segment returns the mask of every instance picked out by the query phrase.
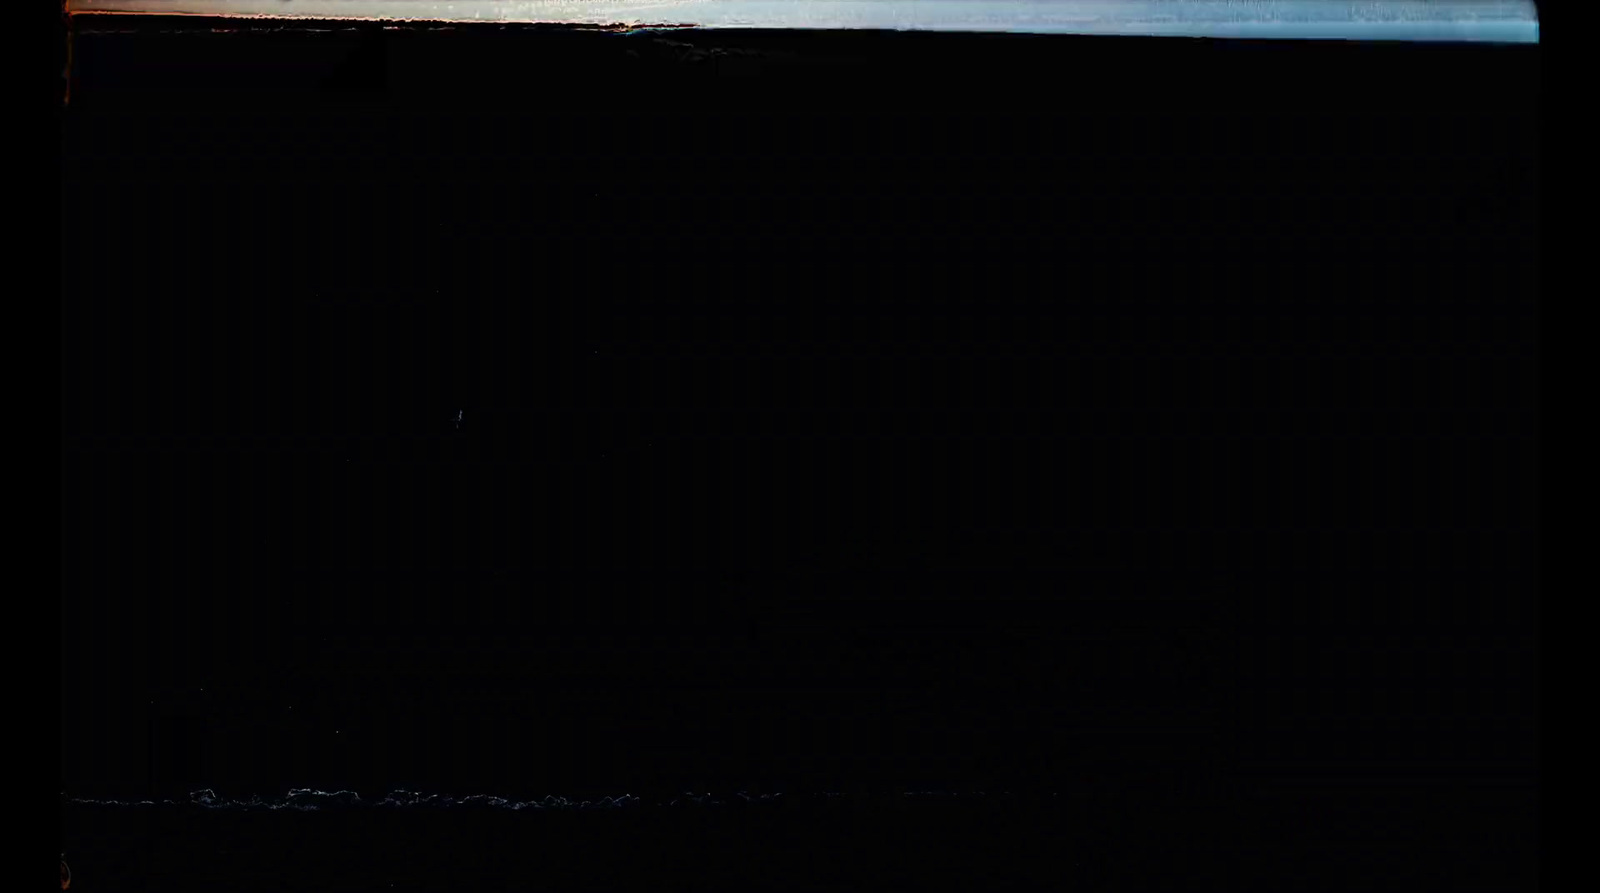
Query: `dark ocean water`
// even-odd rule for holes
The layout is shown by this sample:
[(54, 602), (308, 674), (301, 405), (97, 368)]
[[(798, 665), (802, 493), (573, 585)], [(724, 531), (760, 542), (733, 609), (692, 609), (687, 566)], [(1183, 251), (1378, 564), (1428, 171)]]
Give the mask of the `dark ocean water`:
[[(1525, 891), (1537, 881), (1537, 46), (1358, 45), (926, 35), (621, 34), (542, 28), (218, 27), (210, 22), (118, 18), (75, 35), (75, 88), (64, 131), (61, 845), (78, 890), (959, 889)], [(781, 114), (849, 105), (869, 115)], [(1093, 83), (1093, 106), (1059, 96)]]
[(1450, 787), (1401, 795), (1359, 782), (1333, 788), (1266, 786), (1215, 802), (1156, 805), (1139, 796), (1135, 786), (1059, 792), (912, 792), (875, 796), (829, 793), (781, 795), (701, 794), (581, 802), (550, 798), (520, 803), (484, 798), (453, 799), (396, 793), (379, 800), (307, 792), (245, 803), (227, 803), (200, 793), (191, 801), (151, 805), (63, 802), (64, 859), (73, 869), (73, 890), (385, 891), (390, 890), (894, 890), (917, 889), (1232, 890), (1511, 891), (1535, 886), (1536, 843), (1530, 831), (1534, 796), (1521, 786)]

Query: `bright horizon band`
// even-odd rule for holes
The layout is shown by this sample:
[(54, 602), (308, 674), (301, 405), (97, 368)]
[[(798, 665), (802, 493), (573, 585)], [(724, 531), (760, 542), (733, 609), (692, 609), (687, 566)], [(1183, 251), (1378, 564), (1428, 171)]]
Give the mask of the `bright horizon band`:
[(705, 27), (983, 31), (1144, 36), (1447, 41), (1535, 43), (1539, 40), (1537, 8), (1531, 0), (1156, 0), (67, 0), (68, 11), (287, 17), (559, 23), (589, 25), (687, 25)]

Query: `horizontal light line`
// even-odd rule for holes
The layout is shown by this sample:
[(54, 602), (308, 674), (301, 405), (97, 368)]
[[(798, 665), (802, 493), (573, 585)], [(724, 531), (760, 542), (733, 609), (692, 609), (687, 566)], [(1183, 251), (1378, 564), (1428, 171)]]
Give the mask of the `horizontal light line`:
[(448, 2), (434, 0), (68, 0), (68, 12), (185, 14), (268, 19), (329, 19), (400, 22), (536, 23), (662, 27), (664, 23), (714, 28), (847, 29), (974, 31), (1145, 36), (1433, 41), (1538, 42), (1538, 16), (1532, 0), (1462, 0), (1428, 3), (1412, 0), (1377, 3), (1340, 0), (1260, 0), (1242, 12), (1239, 4), (1218, 0), (864, 0), (487, 0)]

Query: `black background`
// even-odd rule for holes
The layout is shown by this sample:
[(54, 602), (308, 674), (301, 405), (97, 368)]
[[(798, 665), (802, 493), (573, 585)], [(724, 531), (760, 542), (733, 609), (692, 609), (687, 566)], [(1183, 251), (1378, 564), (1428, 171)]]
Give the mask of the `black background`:
[[(1137, 888), (1132, 866), (1202, 851), (1219, 875), (1167, 874), (1163, 883), (1238, 889), (1263, 861), (1287, 867), (1300, 889), (1424, 889), (1447, 866), (1456, 889), (1529, 889), (1534, 880), (1538, 48), (1001, 36), (567, 31), (527, 28), (237, 27), (204, 20), (78, 18), (63, 135), (63, 790), (72, 797), (179, 798), (202, 786), (239, 798), (297, 787), (509, 796), (845, 791), (858, 798), (925, 789), (1033, 796), (1028, 845), (993, 815), (915, 835), (876, 812), (862, 826), (948, 855), (956, 840), (988, 855), (967, 870), (1033, 885), (1051, 872), (974, 836), (1072, 862), (1089, 886)], [(62, 847), (91, 852), (128, 827), (79, 811)], [(198, 849), (146, 824), (142, 847), (184, 862)], [(364, 829), (372, 852), (396, 854), (413, 832)], [(149, 863), (117, 879), (175, 881)], [(706, 857), (753, 859), (749, 839)], [(825, 845), (795, 864), (842, 861)]]

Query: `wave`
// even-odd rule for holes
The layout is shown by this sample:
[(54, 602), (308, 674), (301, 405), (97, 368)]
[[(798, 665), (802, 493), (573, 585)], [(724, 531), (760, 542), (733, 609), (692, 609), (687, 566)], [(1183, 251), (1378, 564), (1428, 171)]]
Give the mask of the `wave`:
[[(528, 800), (484, 794), (455, 796), (394, 790), (379, 798), (364, 798), (357, 791), (295, 788), (280, 796), (226, 797), (207, 787), (190, 792), (187, 799), (102, 799), (61, 795), (63, 804), (119, 808), (196, 808), (220, 810), (280, 810), (305, 811), (367, 809), (481, 809), (515, 811), (528, 810), (607, 810), (646, 807), (705, 807), (773, 805), (802, 799), (814, 801), (867, 800), (866, 796), (827, 791), (787, 796), (783, 793), (752, 794), (742, 791), (724, 795), (686, 792), (672, 797), (648, 800), (629, 794), (580, 799), (550, 795)], [(890, 795), (893, 799), (969, 800), (1012, 797), (1010, 791), (995, 795), (982, 791), (919, 790), (898, 792)]]

